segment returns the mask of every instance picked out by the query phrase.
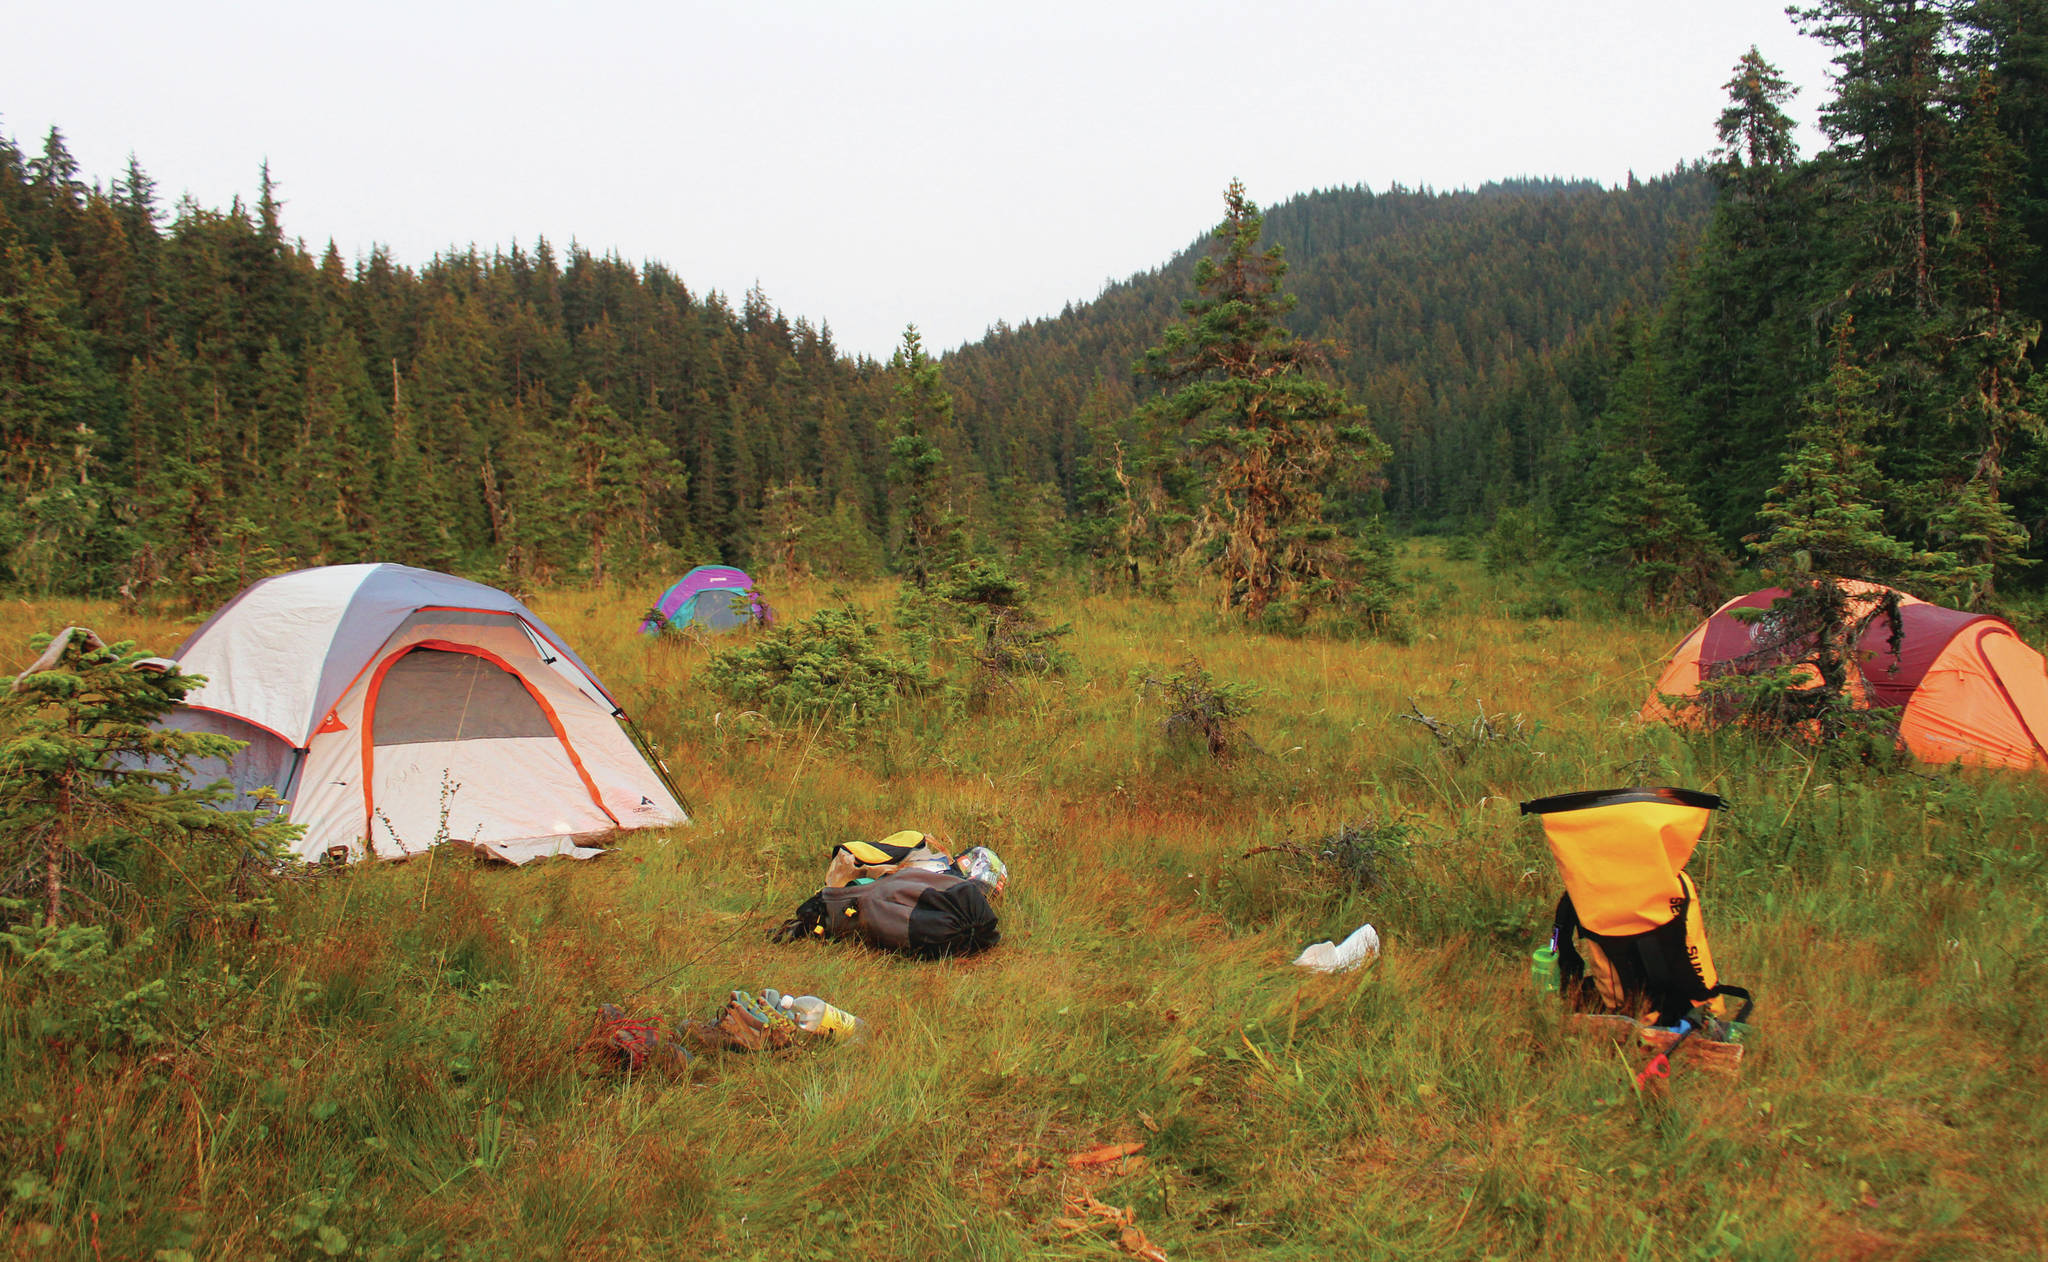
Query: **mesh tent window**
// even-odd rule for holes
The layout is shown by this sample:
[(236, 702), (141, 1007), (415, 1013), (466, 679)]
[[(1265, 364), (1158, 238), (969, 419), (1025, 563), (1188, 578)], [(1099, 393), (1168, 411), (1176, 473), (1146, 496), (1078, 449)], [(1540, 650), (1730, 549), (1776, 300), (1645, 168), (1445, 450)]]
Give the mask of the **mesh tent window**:
[(752, 602), (744, 590), (709, 589), (699, 593), (693, 598), (692, 607), (684, 620), (694, 619), (715, 630), (733, 629), (745, 625), (753, 619)]
[(478, 655), (415, 647), (390, 666), (378, 691), (373, 732), (375, 746), (451, 741), (556, 736), (546, 714), (519, 678)]

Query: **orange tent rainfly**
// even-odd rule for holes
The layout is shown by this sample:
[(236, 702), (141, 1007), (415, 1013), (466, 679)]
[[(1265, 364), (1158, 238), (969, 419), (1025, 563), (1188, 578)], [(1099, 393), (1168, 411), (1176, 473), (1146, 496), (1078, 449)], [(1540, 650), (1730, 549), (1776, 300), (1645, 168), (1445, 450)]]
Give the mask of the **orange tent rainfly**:
[[(2011, 624), (1991, 615), (1948, 609), (1901, 593), (1902, 638), (1898, 652), (1891, 651), (1889, 621), (1877, 618), (1859, 641), (1860, 703), (1871, 708), (1900, 707), (1900, 740), (1921, 761), (2048, 770), (2048, 662), (2020, 639)], [(1761, 626), (1735, 616), (1734, 609), (1768, 609), (1785, 591), (1773, 587), (1728, 601), (1679, 643), (1640, 713), (1645, 720), (1674, 718), (1662, 697), (1693, 695), (1703, 679), (1733, 668), (1752, 648)], [(1844, 582), (1854, 596), (1873, 596), (1888, 590), (1874, 585)]]

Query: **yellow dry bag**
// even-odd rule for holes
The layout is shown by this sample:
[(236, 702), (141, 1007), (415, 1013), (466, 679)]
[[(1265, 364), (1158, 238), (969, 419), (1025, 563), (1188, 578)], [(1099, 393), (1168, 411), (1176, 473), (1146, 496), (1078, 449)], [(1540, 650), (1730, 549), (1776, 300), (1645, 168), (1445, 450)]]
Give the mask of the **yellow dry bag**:
[(1668, 1025), (1702, 1003), (1720, 1017), (1719, 995), (1734, 996), (1749, 1008), (1748, 991), (1720, 983), (1705, 935), (1698, 891), (1684, 870), (1714, 811), (1725, 804), (1717, 795), (1676, 788), (1628, 788), (1563, 794), (1521, 804), (1522, 813), (1538, 815), (1566, 888), (1555, 917), (1556, 951), (1565, 996), (1576, 1008), (1616, 1012)]

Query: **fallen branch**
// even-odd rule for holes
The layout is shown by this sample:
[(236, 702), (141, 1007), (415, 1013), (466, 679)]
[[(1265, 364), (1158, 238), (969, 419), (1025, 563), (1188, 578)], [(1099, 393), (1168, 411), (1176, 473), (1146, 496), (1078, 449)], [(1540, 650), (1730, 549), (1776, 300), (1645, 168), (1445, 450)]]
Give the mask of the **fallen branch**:
[(1118, 1230), (1118, 1242), (1124, 1251), (1144, 1262), (1168, 1262), (1166, 1253), (1150, 1242), (1136, 1224), (1135, 1210), (1129, 1207), (1119, 1208), (1105, 1204), (1086, 1191), (1068, 1199), (1065, 1206), (1069, 1213), (1080, 1217), (1059, 1219), (1054, 1223), (1070, 1236), (1088, 1231), (1099, 1225), (1111, 1226)]

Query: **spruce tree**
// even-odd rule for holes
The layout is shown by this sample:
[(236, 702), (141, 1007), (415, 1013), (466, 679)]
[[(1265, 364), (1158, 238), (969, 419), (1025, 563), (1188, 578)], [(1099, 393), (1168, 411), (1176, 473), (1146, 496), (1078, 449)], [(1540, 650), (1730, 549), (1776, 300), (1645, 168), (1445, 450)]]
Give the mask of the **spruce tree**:
[(1609, 560), (1624, 584), (1640, 594), (1646, 608), (1659, 612), (1708, 610), (1719, 603), (1722, 585), (1733, 568), (1686, 488), (1664, 471), (1655, 458), (1645, 452), (1633, 468), (1622, 474), (1611, 492), (1589, 512), (1588, 554)]
[[(1813, 5), (1788, 9), (1803, 31), (1835, 49), (1835, 94), (1821, 112), (1821, 126), (1833, 143), (1852, 198), (1844, 205), (1851, 218), (1851, 283), (1874, 294), (1906, 296), (1906, 309), (1924, 317), (1935, 305), (1934, 254), (1939, 223), (1945, 216), (1944, 172), (1950, 123), (1940, 106), (1956, 52), (1951, 17), (1956, 0), (1818, 0)], [(1892, 328), (1874, 330), (1889, 337)]]
[(756, 546), (752, 551), (755, 558), (767, 558), (770, 570), (788, 581), (798, 580), (807, 573), (807, 539), (816, 518), (816, 488), (800, 480), (790, 480), (766, 488)]
[(1170, 391), (1149, 408), (1180, 431), (1206, 479), (1206, 497), (1195, 547), (1221, 583), (1222, 604), (1249, 620), (1258, 620), (1277, 602), (1296, 626), (1317, 606), (1344, 599), (1357, 582), (1356, 544), (1324, 518), (1325, 497), (1376, 471), (1388, 452), (1365, 425), (1364, 410), (1347, 399), (1342, 388), (1317, 372), (1324, 362), (1318, 348), (1298, 340), (1283, 322), (1295, 300), (1280, 289), (1286, 266), (1279, 246), (1259, 250), (1264, 218), (1235, 180), (1225, 193), (1226, 213), (1194, 275), (1197, 296), (1182, 303), (1183, 318), (1169, 325), (1142, 362), (1145, 370)]
[(1798, 92), (1753, 44), (1738, 62), (1725, 88), (1730, 100), (1716, 124), (1721, 147), (1716, 151), (1729, 183), (1748, 183), (1780, 171), (1796, 160), (1797, 148), (1792, 133), (1794, 124), (1782, 107)]
[(84, 541), (102, 518), (103, 498), (93, 479), (102, 439), (87, 421), (100, 378), (79, 323), (75, 299), (61, 254), (42, 265), (27, 247), (11, 239), (4, 218), (0, 218), (0, 558), (13, 578), (33, 591), (78, 590)]
[(1782, 464), (1788, 422), (1822, 363), (1812, 326), (1811, 273), (1815, 270), (1811, 182), (1802, 175), (1790, 120), (1783, 109), (1793, 92), (1777, 68), (1752, 49), (1735, 65), (1717, 130), (1720, 143), (1710, 174), (1721, 192), (1697, 255), (1681, 262), (1658, 317), (1656, 342), (1647, 350), (1663, 359), (1669, 417), (1667, 443), (1656, 452), (1661, 465), (1690, 489), (1709, 524), (1730, 547), (1755, 528), (1755, 515)]
[[(2048, 437), (2042, 395), (2030, 355), (2041, 339), (2044, 312), (2027, 310), (2016, 303), (2020, 279), (2040, 248), (2022, 231), (2018, 152), (2000, 122), (1999, 92), (1988, 70), (1973, 83), (1956, 143), (1958, 205), (1952, 228), (1943, 236), (1942, 253), (1955, 299), (1928, 331), (1945, 353), (1953, 398), (1948, 417), (1970, 457), (1967, 469), (1936, 480), (1934, 496), (1944, 529), (1952, 531), (1971, 564), (1982, 569), (1980, 591), (1991, 591), (1996, 564), (2015, 557), (2027, 538), (2000, 497), (2010, 452), (2020, 444)], [(1957, 525), (1965, 517), (1975, 526)]]
[[(220, 809), (235, 793), (225, 782), (192, 788), (186, 781), (195, 760), (230, 758), (242, 745), (236, 740), (156, 725), (203, 679), (170, 669), (137, 669), (141, 662), (161, 666), (127, 642), (106, 645), (75, 628), (50, 661), (11, 680), (0, 701), (9, 737), (0, 747), (0, 806), (10, 823), (5, 839), (5, 869), (35, 891), (46, 929), (87, 910), (110, 908), (152, 895), (199, 898), (217, 913), (247, 863), (267, 867), (276, 862), (292, 827), (263, 812)], [(40, 636), (34, 646), (46, 649), (51, 637)]]
[(1751, 651), (1735, 662), (1732, 675), (1703, 684), (1699, 704), (1783, 734), (1830, 740), (1850, 729), (1861, 688), (1858, 662), (1863, 640), (1872, 627), (1883, 625), (1895, 652), (1904, 633), (1896, 590), (1864, 595), (1848, 583), (1923, 584), (1929, 575), (1952, 566), (1954, 557), (1920, 552), (1887, 531), (1880, 506), (1889, 496), (1870, 435), (1881, 420), (1871, 402), (1878, 388), (1872, 373), (1853, 357), (1853, 322), (1844, 317), (1833, 332), (1831, 372), (1812, 392), (1781, 476), (1760, 514), (1770, 531), (1750, 547), (1766, 578), (1785, 591), (1754, 624)]
[(1845, 578), (1888, 584), (1919, 576), (1941, 559), (1922, 554), (1886, 531), (1882, 506), (1891, 493), (1877, 462), (1879, 453), (1871, 437), (1882, 421), (1872, 401), (1879, 388), (1873, 373), (1854, 358), (1852, 319), (1838, 321), (1832, 340), (1832, 363), (1827, 377), (1810, 395), (1801, 424), (1792, 436), (1793, 448), (1760, 516), (1769, 531), (1750, 549), (1767, 576), (1795, 583)]
[(899, 490), (891, 497), (892, 515), (899, 524), (905, 564), (916, 588), (925, 589), (933, 574), (951, 566), (965, 554), (962, 520), (953, 512), (950, 463), (941, 443), (952, 431), (953, 403), (939, 366), (926, 355), (917, 327), (910, 325), (889, 367), (897, 379), (894, 408), (889, 419), (888, 478)]

